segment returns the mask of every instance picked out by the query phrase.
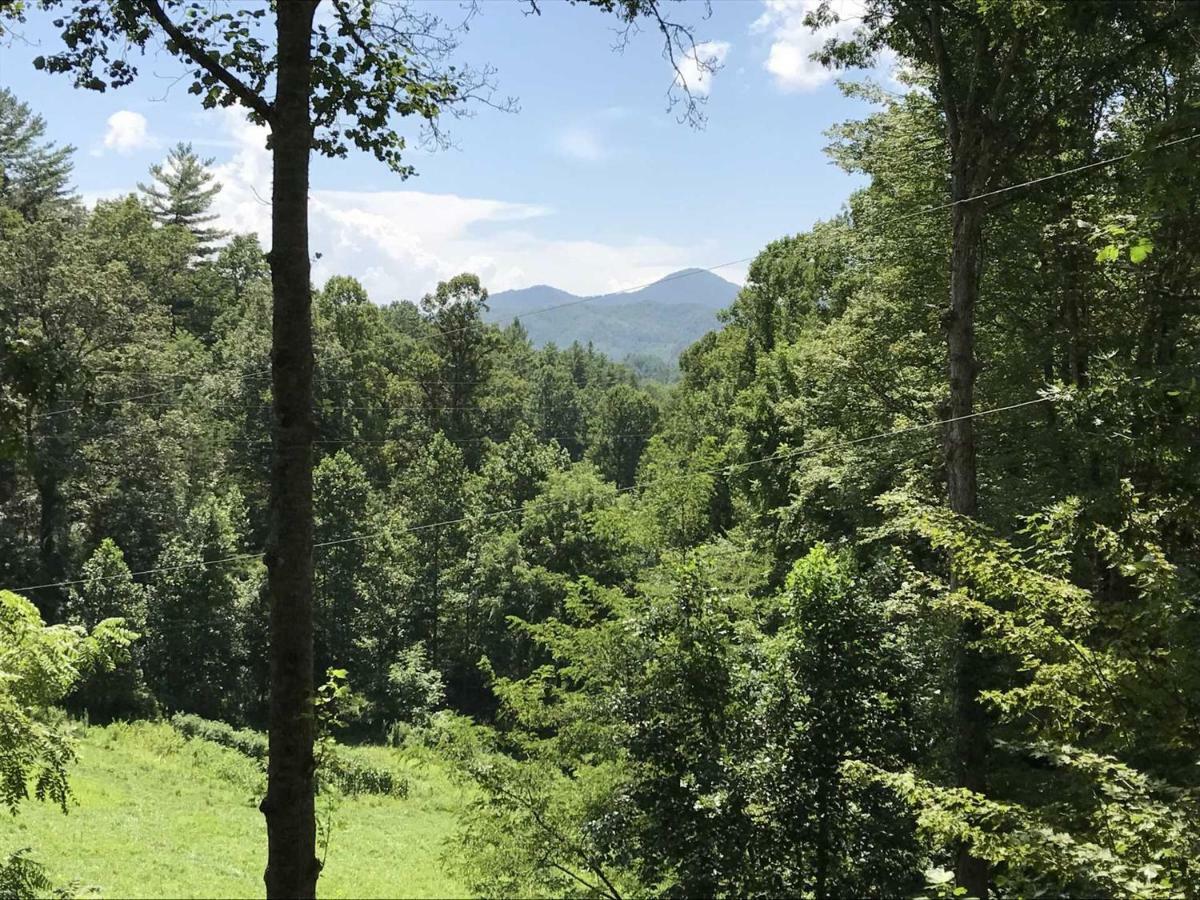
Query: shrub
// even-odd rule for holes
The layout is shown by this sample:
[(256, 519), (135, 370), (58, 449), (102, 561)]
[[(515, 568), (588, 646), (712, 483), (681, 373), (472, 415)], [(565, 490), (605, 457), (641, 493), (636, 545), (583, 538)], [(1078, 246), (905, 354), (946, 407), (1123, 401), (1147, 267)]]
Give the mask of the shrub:
[[(332, 754), (326, 756), (317, 774), (318, 789), (327, 784), (347, 795), (370, 794), (404, 798), (408, 795), (408, 780), (390, 770), (365, 763), (348, 756), (343, 748), (336, 748)], [(177, 714), (171, 717), (171, 725), (185, 737), (209, 741), (235, 750), (257, 761), (265, 768), (268, 755), (268, 740), (263, 734), (245, 729), (237, 729), (223, 722), (209, 720), (190, 714)]]
[(237, 729), (223, 722), (205, 719), (191, 714), (174, 714), (170, 720), (173, 727), (186, 737), (205, 740), (233, 749), (265, 765), (268, 755), (268, 740), (263, 734), (246, 729)]

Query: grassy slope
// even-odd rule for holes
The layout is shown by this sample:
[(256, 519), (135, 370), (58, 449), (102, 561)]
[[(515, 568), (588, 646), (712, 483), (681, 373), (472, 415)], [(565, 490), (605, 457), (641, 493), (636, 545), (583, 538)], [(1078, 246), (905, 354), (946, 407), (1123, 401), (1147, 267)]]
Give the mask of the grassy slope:
[[(201, 741), (184, 741), (168, 725), (143, 724), (86, 729), (78, 741), (79, 760), (70, 777), (76, 800), (67, 815), (47, 804), (28, 802), (15, 819), (0, 818), (0, 851), (28, 845), (56, 883), (76, 882), (106, 897), (261, 897), (266, 827), (255, 805), (262, 779), (254, 765), (236, 752)], [(464, 802), (462, 792), (451, 784), (435, 760), (379, 749), (370, 754), (374, 763), (385, 753), (390, 763), (406, 771), (411, 786), (409, 798), (339, 798), (332, 806), (333, 828), (319, 890), (322, 897), (459, 897), (465, 892), (441, 867), (442, 843), (454, 828), (456, 809)], [(331, 807), (322, 800), (326, 816)]]

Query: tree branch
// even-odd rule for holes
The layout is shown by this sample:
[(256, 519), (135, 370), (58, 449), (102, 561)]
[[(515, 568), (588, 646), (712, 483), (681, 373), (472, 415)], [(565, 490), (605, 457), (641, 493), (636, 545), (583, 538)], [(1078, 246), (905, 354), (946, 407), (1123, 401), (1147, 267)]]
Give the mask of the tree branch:
[(945, 47), (941, 25), (940, 8), (939, 3), (935, 2), (930, 5), (928, 17), (931, 42), (935, 65), (937, 69), (944, 110), (947, 118), (947, 128), (951, 146), (952, 158), (960, 153), (959, 143), (961, 135), (958, 109), (954, 94), (954, 81)]
[(146, 12), (160, 25), (170, 38), (194, 63), (207, 71), (220, 82), (246, 106), (268, 122), (272, 121), (274, 111), (273, 106), (222, 65), (195, 40), (170, 19), (158, 0), (138, 0)]
[[(579, 857), (583, 864), (598, 877), (613, 900), (622, 900), (621, 895), (605, 874), (601, 865), (593, 861), (585, 849), (575, 844), (545, 821), (532, 797), (527, 800), (520, 797), (514, 792), (506, 788), (497, 781), (489, 782), (487, 786), (501, 796), (523, 807), (530, 815), (537, 826), (545, 833), (558, 842), (560, 846)], [(554, 863), (550, 864), (578, 880), (578, 877)]]

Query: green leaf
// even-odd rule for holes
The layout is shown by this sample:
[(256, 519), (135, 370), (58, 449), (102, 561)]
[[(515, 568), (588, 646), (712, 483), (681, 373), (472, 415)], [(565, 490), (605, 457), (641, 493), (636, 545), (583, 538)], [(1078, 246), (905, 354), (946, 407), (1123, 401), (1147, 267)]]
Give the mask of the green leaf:
[(1110, 244), (1099, 250), (1096, 254), (1096, 262), (1101, 263), (1115, 262), (1119, 257), (1119, 251), (1116, 245)]
[(1148, 238), (1142, 237), (1130, 248), (1129, 254), (1131, 263), (1136, 264), (1142, 263), (1150, 254), (1153, 250), (1153, 242)]

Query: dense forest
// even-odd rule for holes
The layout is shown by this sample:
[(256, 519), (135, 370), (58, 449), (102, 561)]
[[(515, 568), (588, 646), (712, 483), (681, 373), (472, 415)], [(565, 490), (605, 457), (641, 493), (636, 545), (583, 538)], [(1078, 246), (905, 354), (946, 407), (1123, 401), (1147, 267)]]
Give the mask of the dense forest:
[[(313, 648), (320, 741), (425, 748), (470, 788), (446, 862), (475, 896), (953, 896), (1200, 897), (1200, 329), (1200, 10), (1188, 3), (961, 3), (873, 3), (855, 37), (825, 45), (825, 63), (852, 68), (886, 46), (906, 62), (904, 92), (850, 83), (872, 111), (830, 133), (830, 158), (865, 181), (837, 216), (764, 247), (721, 325), (684, 352), (676, 384), (651, 382), (586, 346), (534, 348), (522, 324), (488, 324), (488, 288), (467, 272), (414, 300), (380, 305), (348, 273), (313, 288)], [(272, 271), (256, 236), (223, 232), (209, 210), (220, 185), (192, 146), (179, 145), (126, 196), (85, 205), (71, 191), (74, 150), (48, 143), (37, 103), (0, 91), (0, 552), (1, 782), (10, 811), (37, 797), (68, 806), (72, 723), (159, 719), (235, 745), (270, 725), (266, 548), (272, 539)], [(9, 857), (3, 883), (39, 894), (37, 846)]]

